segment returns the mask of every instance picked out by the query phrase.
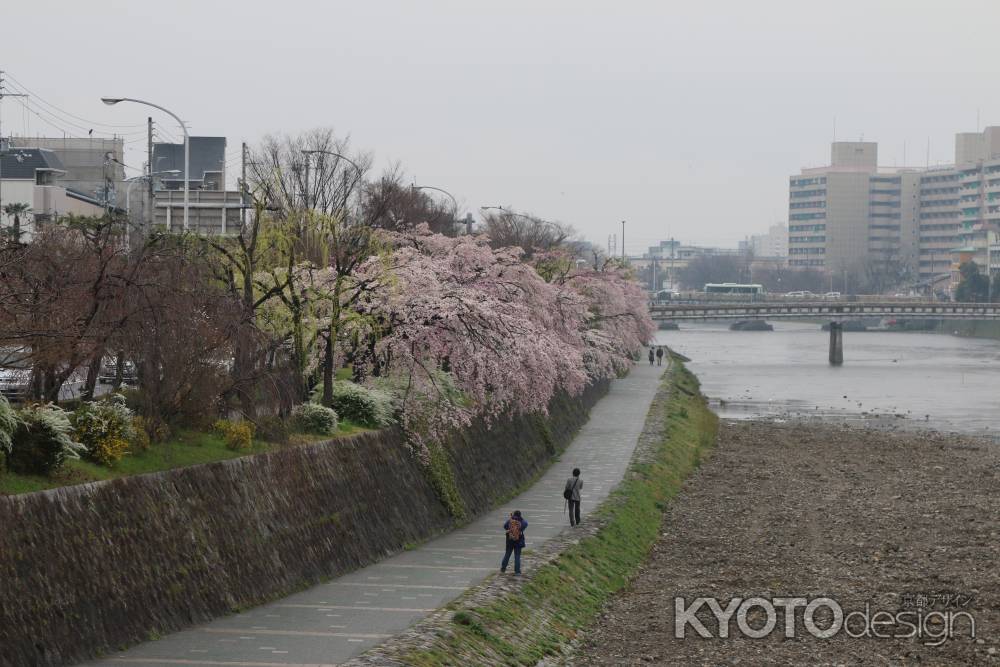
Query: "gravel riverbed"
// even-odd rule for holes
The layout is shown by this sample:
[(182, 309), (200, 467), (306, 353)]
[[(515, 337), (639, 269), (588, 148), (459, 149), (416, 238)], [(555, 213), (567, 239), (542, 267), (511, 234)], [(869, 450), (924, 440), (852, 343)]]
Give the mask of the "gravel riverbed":
[[(824, 423), (733, 420), (722, 424), (718, 446), (670, 505), (657, 544), (631, 586), (605, 608), (596, 627), (586, 632), (570, 663), (580, 665), (654, 664), (709, 665), (946, 665), (977, 664), (1000, 665), (1000, 445), (993, 441), (930, 432), (890, 431)], [(724, 610), (732, 598), (830, 597), (847, 613), (869, 609), (868, 618), (883, 610), (892, 624), (873, 624), (856, 614), (832, 638), (818, 639), (805, 627), (803, 606), (796, 608), (792, 638), (786, 637), (786, 607), (775, 606), (775, 628), (762, 639), (743, 636), (735, 612), (728, 624), (729, 638), (718, 638), (718, 623), (706, 603), (695, 613), (712, 637), (703, 638), (687, 623), (684, 638), (675, 638), (675, 598), (681, 595), (689, 608), (695, 597), (716, 597)], [(767, 608), (748, 605), (746, 623), (752, 630), (767, 627)], [(830, 605), (820, 605), (813, 617), (820, 631), (831, 624)], [(878, 638), (871, 634), (912, 634), (906, 622), (918, 624), (922, 637)], [(953, 639), (937, 639), (951, 623)], [(975, 639), (971, 638), (968, 615), (975, 620)]]

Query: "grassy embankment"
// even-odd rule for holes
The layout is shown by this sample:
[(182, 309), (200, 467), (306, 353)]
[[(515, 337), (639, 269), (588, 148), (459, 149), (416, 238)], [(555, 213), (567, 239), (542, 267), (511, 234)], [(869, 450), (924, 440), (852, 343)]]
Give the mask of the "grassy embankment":
[[(283, 445), (255, 439), (250, 449), (235, 451), (227, 448), (223, 438), (216, 433), (191, 430), (180, 430), (167, 441), (151, 445), (148, 450), (127, 454), (113, 467), (106, 467), (84, 460), (69, 460), (50, 477), (17, 474), (0, 470), (0, 495), (12, 495), (71, 485), (132, 475), (161, 471), (272, 451), (284, 447), (323, 441), (331, 437), (300, 434), (291, 434), (288, 445)], [(333, 438), (342, 437), (367, 430), (342, 419)]]
[(714, 445), (717, 432), (717, 418), (707, 407), (696, 378), (677, 360), (663, 381), (670, 387), (665, 418), (660, 421), (663, 431), (648, 462), (634, 462), (617, 491), (597, 509), (597, 516), (607, 521), (596, 534), (568, 547), (561, 555), (528, 577), (519, 591), (479, 607), (468, 608), (461, 598), (450, 606), (455, 610), (451, 632), (438, 634), (427, 647), (404, 656), (406, 664), (427, 667), (459, 663), (533, 665), (546, 656), (555, 655), (593, 621), (608, 597), (624, 587), (648, 554), (658, 535), (664, 510), (685, 479)]

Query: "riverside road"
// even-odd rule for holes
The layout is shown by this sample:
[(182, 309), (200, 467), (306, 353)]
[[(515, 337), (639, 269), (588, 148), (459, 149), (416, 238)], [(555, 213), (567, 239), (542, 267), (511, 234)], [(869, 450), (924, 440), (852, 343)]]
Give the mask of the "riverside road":
[(529, 522), (523, 569), (532, 568), (531, 550), (568, 528), (562, 495), (563, 483), (574, 467), (581, 467), (584, 481), (583, 512), (590, 512), (622, 480), (665, 367), (651, 367), (642, 363), (635, 366), (627, 377), (614, 382), (608, 395), (593, 408), (589, 419), (559, 459), (537, 483), (516, 498), (460, 529), (372, 565), (269, 604), (215, 620), (109, 656), (90, 665), (200, 666), (286, 667), (331, 666), (351, 658), (398, 633), (498, 571), (504, 543), (502, 523), (511, 511), (520, 508)]

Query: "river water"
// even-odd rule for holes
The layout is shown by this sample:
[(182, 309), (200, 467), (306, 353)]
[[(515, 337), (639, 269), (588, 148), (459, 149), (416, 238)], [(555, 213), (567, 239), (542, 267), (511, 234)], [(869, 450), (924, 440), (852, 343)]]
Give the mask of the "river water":
[(818, 324), (775, 322), (773, 332), (733, 332), (723, 323), (681, 323), (680, 331), (659, 331), (656, 339), (693, 360), (688, 366), (700, 379), (702, 388), (718, 415), (729, 418), (771, 417), (780, 419), (804, 417), (856, 421), (887, 428), (914, 427), (1000, 437), (1000, 341), (938, 334), (871, 331), (844, 333), (844, 366), (834, 368), (828, 364), (829, 333), (821, 331)]

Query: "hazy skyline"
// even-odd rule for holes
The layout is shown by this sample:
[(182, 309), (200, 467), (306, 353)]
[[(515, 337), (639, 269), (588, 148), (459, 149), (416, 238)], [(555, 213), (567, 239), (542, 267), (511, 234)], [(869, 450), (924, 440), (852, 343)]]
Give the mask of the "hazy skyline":
[[(1000, 122), (1000, 90), (995, 84), (1000, 54), (995, 34), (1000, 5), (986, 1), (936, 3), (931, 10), (911, 2), (843, 2), (832, 6), (801, 2), (585, 3), (371, 2), (196, 3), (181, 0), (157, 11), (151, 20), (129, 2), (19, 4), (4, 8), (5, 31), (0, 68), (59, 109), (104, 124), (142, 125), (149, 110), (135, 105), (103, 106), (100, 96), (131, 96), (162, 104), (185, 118), (192, 134), (227, 136), (229, 166), (238, 165), (240, 141), (255, 143), (265, 134), (328, 126), (375, 156), (377, 169), (398, 161), (417, 183), (446, 188), (469, 210), (498, 203), (571, 225), (602, 247), (625, 219), (627, 250), (633, 254), (662, 239), (728, 246), (787, 217), (787, 177), (802, 167), (827, 163), (835, 121), (838, 139), (878, 141), (881, 165), (903, 165), (920, 166), (934, 164), (953, 160), (953, 134)], [(27, 113), (15, 98), (3, 101), (3, 133), (59, 135), (56, 120)], [(144, 159), (145, 138), (133, 137), (125, 161), (138, 168)], [(167, 116), (153, 115), (176, 138), (181, 133)], [(87, 131), (63, 124), (74, 135)]]

